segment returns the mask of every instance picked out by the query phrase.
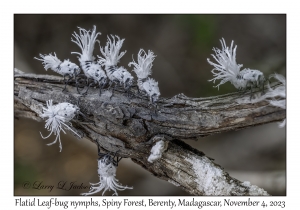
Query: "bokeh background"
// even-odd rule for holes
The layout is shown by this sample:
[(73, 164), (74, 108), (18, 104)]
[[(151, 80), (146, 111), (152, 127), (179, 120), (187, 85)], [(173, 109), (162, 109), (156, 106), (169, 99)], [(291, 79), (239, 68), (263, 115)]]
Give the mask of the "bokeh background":
[[(171, 97), (182, 92), (189, 97), (201, 97), (212, 96), (235, 91), (234, 87), (230, 83), (222, 85), (219, 91), (208, 80), (212, 78), (211, 67), (207, 62), (207, 58), (211, 58), (213, 47), (221, 48), (219, 40), (223, 36), (229, 45), (232, 39), (237, 45), (237, 62), (247, 68), (257, 69), (261, 71), (267, 76), (275, 72), (286, 75), (286, 15), (198, 15), (194, 14), (184, 15), (55, 15), (25, 15), (19, 14), (14, 16), (14, 49), (15, 67), (25, 72), (30, 72), (38, 74), (56, 74), (50, 71), (45, 71), (40, 61), (32, 59), (40, 54), (48, 54), (54, 51), (61, 60), (69, 58), (73, 62), (79, 64), (76, 55), (70, 53), (79, 51), (78, 46), (71, 42), (71, 35), (74, 31), (78, 32), (77, 26), (91, 30), (94, 24), (102, 34), (99, 38), (101, 46), (105, 45), (107, 35), (112, 34), (125, 38), (123, 49), (128, 51), (121, 60), (119, 64), (129, 69), (128, 64), (137, 54), (140, 48), (147, 50), (151, 49), (157, 56), (154, 62), (153, 71), (153, 77), (158, 81), (162, 97)], [(99, 181), (97, 173), (97, 146), (85, 139), (78, 140), (74, 136), (62, 134), (63, 152), (59, 152), (58, 145), (45, 146), (54, 140), (53, 136), (46, 140), (40, 138), (39, 130), (45, 135), (46, 131), (43, 123), (27, 119), (14, 119), (14, 195), (79, 195), (89, 189), (68, 189), (72, 181), (77, 186), (89, 186), (89, 182), (95, 183)], [(273, 195), (286, 195), (286, 128), (278, 128), (277, 123), (271, 123), (234, 132), (223, 133), (199, 139), (198, 141), (186, 140), (186, 142), (212, 158), (226, 170), (232, 176), (242, 181), (248, 181), (263, 188)], [(120, 191), (118, 195), (189, 195), (189, 194), (167, 182), (158, 179), (128, 159), (124, 159), (120, 162), (117, 172), (117, 177), (123, 185), (134, 186), (133, 190)], [(24, 189), (24, 182), (40, 184), (40, 186), (54, 185), (54, 190), (42, 189)], [(100, 55), (98, 44), (93, 54)], [(65, 190), (57, 189), (57, 185), (64, 186)], [(106, 195), (113, 194), (109, 191)]]

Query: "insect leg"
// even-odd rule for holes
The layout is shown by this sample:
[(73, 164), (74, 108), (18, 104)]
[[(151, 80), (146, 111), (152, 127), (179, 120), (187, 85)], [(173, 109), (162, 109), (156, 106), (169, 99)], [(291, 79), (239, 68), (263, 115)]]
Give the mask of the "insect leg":
[[(87, 79), (88, 86), (87, 90), (81, 95), (87, 95), (87, 93), (89, 89), (94, 83), (94, 79), (90, 78)], [(92, 82), (89, 81), (92, 80)]]
[(76, 88), (78, 93), (80, 94), (78, 82), (77, 77), (75, 81), (76, 81)]
[[(78, 89), (81, 88), (85, 89), (84, 88), (85, 86), (85, 82), (81, 82), (86, 80), (82, 77), (82, 76), (86, 77), (82, 74), (81, 75), (79, 74), (77, 75), (76, 76), (76, 81), (75, 79), (76, 83), (76, 88), (78, 93), (81, 94), (80, 90)], [(80, 86), (81, 84), (81, 87)]]
[(82, 94), (82, 95), (86, 95), (90, 86), (89, 79), (91, 78), (87, 78), (87, 84), (88, 86), (85, 92), (83, 93)]
[(96, 141), (98, 152), (98, 158), (99, 160), (105, 156), (108, 154), (102, 153), (101, 152), (101, 148), (98, 142), (98, 138)]
[[(158, 109), (157, 108), (157, 103), (156, 102), (154, 103), (155, 109)], [(155, 111), (156, 111), (157, 110), (155, 110)]]
[(66, 84), (67, 86), (66, 78), (65, 78), (67, 74), (63, 75), (65, 86), (63, 90), (62, 91), (63, 93), (66, 89)]
[(118, 163), (122, 160), (122, 157), (117, 157), (117, 165), (118, 167)]
[[(91, 122), (96, 126), (94, 121), (89, 119), (89, 118), (86, 117), (84, 113), (82, 113), (79, 109), (76, 116), (76, 117), (78, 121), (78, 116), (80, 115), (87, 120)], [(79, 107), (80, 97), (78, 97), (78, 99), (76, 103), (77, 105), (77, 107)]]
[(262, 94), (266, 93), (265, 92), (264, 85), (265, 87), (265, 80), (263, 81), (262, 90)]
[(103, 83), (101, 79), (99, 82), (99, 90), (100, 88), (99, 92), (99, 96), (101, 96), (102, 90), (102, 88), (103, 90), (106, 84), (104, 81)]
[(101, 96), (101, 92), (102, 86), (100, 80), (99, 82), (99, 98)]
[(250, 102), (251, 100), (253, 96), (252, 84), (250, 87)]
[(117, 82), (115, 81), (113, 81), (114, 86), (113, 84), (112, 89), (112, 96), (114, 94), (115, 88), (117, 84)]
[(151, 98), (151, 103), (148, 104), (153, 107), (154, 107), (154, 113), (157, 114), (157, 103), (152, 101), (154, 100)]
[[(65, 74), (67, 75), (64, 75), (65, 86), (63, 90), (64, 92), (66, 89), (66, 87), (69, 82), (70, 82), (73, 77), (69, 74)], [(69, 76), (69, 78), (66, 82), (65, 80), (65, 76)]]
[(252, 91), (253, 84), (252, 86), (251, 81), (247, 81), (245, 89), (247, 91), (248, 88), (250, 88), (250, 101), (251, 101), (253, 94), (253, 89)]
[(262, 94), (265, 94), (265, 83), (268, 84), (266, 83), (270, 83), (269, 80), (270, 79), (266, 79), (263, 81), (263, 85)]
[[(115, 80), (114, 81), (111, 81), (111, 85), (109, 86), (109, 89), (111, 89), (112, 92), (112, 95), (110, 96), (110, 98), (113, 96), (115, 90), (115, 87), (117, 84)], [(112, 87), (111, 87), (112, 86)]]
[(95, 121), (92, 120), (86, 117), (85, 114), (80, 111), (77, 113), (79, 114), (89, 122), (86, 123), (91, 123), (95, 126), (96, 126)]
[(104, 88), (106, 84), (107, 83), (101, 83), (101, 90), (104, 89)]
[[(118, 157), (117, 154), (120, 150), (116, 151), (113, 157), (113, 164), (116, 166), (118, 166), (118, 164), (122, 158), (123, 157)], [(116, 157), (116, 161), (115, 159)]]
[(107, 84), (106, 80), (103, 78), (99, 81), (99, 85), (100, 91), (99, 89), (100, 95), (98, 96), (101, 96), (102, 90), (103, 89), (104, 89)]
[(126, 90), (127, 94), (127, 97), (130, 98), (133, 96), (130, 91), (131, 87), (130, 85)]
[(113, 82), (111, 81), (109, 81), (109, 85), (108, 89), (110, 89), (112, 85)]

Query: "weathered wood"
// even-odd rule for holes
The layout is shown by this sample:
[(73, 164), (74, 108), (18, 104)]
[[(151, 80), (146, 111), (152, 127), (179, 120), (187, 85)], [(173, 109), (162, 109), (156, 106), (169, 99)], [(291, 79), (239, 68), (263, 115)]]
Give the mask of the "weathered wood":
[[(105, 90), (100, 97), (98, 89), (90, 90), (87, 96), (82, 97), (77, 92), (73, 84), (67, 86), (67, 92), (61, 92), (64, 87), (62, 77), (45, 75), (25, 74), (19, 70), (15, 70), (15, 117), (27, 117), (38, 120), (46, 101), (52, 99), (54, 103), (69, 102), (74, 104), (79, 103), (80, 109), (94, 124), (83, 118), (72, 120), (73, 126), (88, 139), (99, 144), (104, 150), (114, 152), (119, 151), (118, 154), (123, 157), (128, 157), (155, 175), (180, 187), (194, 195), (267, 195), (265, 191), (257, 187), (243, 183), (231, 177), (210, 159), (200, 152), (183, 143), (180, 139), (195, 139), (212, 134), (245, 128), (251, 126), (283, 120), (285, 116), (285, 110), (270, 105), (265, 101), (256, 103), (238, 104), (236, 100), (251, 96), (243, 92), (205, 98), (190, 98), (182, 94), (177, 95), (172, 98), (160, 98), (156, 107), (149, 104), (148, 97), (138, 94), (136, 87), (132, 88), (132, 96), (128, 97), (122, 89), (116, 89), (113, 94), (110, 90)], [(156, 140), (170, 141), (168, 148), (164, 153), (161, 159), (153, 163), (149, 163), (147, 159), (150, 153), (151, 147)]]

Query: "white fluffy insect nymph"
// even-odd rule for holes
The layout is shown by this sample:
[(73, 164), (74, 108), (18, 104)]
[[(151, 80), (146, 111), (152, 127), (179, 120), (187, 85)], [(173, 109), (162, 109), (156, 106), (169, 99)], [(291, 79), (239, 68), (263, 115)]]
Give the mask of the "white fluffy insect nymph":
[(223, 84), (229, 81), (238, 89), (244, 89), (248, 87), (259, 87), (263, 85), (265, 80), (264, 76), (262, 72), (258, 70), (246, 69), (240, 70), (243, 65), (241, 64), (237, 64), (236, 59), (236, 50), (237, 46), (233, 47), (234, 43), (232, 40), (230, 48), (226, 44), (224, 38), (220, 40), (222, 46), (222, 50), (217, 48), (213, 48), (215, 55), (211, 54), (217, 63), (214, 63), (208, 59), (208, 63), (215, 67), (212, 71), (214, 78), (208, 81), (214, 81), (214, 84), (216, 80), (222, 80), (216, 87), (218, 87)]
[(168, 142), (166, 141), (160, 140), (161, 141), (157, 141), (155, 144), (151, 149), (151, 153), (149, 157), (148, 158), (148, 162), (152, 163), (157, 160), (161, 158), (163, 153), (167, 148), (168, 146)]
[(138, 78), (137, 84), (140, 91), (146, 92), (146, 93), (149, 97), (151, 102), (154, 103), (159, 99), (160, 93), (158, 86), (158, 82), (151, 78), (147, 78), (151, 75), (152, 71), (153, 62), (155, 58), (156, 57), (152, 51), (148, 50), (148, 54), (142, 49), (140, 49), (137, 59), (137, 64), (134, 60), (128, 64), (129, 66), (133, 65), (134, 67), (133, 71), (135, 72)]
[(101, 34), (100, 32), (96, 33), (96, 27), (95, 25), (92, 31), (92, 32), (86, 30), (78, 27), (80, 31), (78, 35), (75, 31), (73, 35), (75, 39), (75, 40), (71, 39), (71, 41), (75, 43), (80, 47), (81, 51), (81, 53), (77, 52), (72, 52), (72, 54), (77, 54), (79, 55), (78, 59), (86, 77), (94, 80), (98, 82), (100, 87), (100, 90), (106, 85), (107, 81), (107, 77), (105, 73), (100, 64), (96, 61), (94, 56), (93, 55), (94, 47), (96, 42), (100, 43), (98, 39), (97, 41), (97, 36)]
[(98, 61), (100, 64), (105, 66), (105, 70), (110, 81), (110, 85), (112, 85), (112, 83), (118, 84), (118, 83), (126, 89), (130, 88), (132, 86), (133, 80), (134, 79), (130, 73), (123, 67), (118, 67), (117, 65), (119, 61), (124, 55), (127, 51), (120, 52), (120, 50), (122, 46), (125, 39), (120, 39), (120, 37), (111, 35), (112, 39), (108, 36), (108, 40), (105, 47), (104, 48), (100, 47), (101, 55), (102, 53), (103, 57), (99, 56), (98, 55), (99, 59)]
[[(279, 107), (283, 109), (286, 109), (286, 80), (284, 76), (276, 73), (269, 76), (269, 79), (273, 78), (277, 80), (277, 81), (281, 83), (281, 85), (276, 84), (276, 86), (272, 87), (271, 88), (269, 83), (267, 87), (267, 91), (264, 94), (260, 93), (256, 93), (252, 99), (250, 100), (246, 98), (240, 98), (236, 99), (236, 102), (240, 104), (249, 103), (255, 103), (266, 100), (267, 101), (272, 105), (276, 107)], [(286, 122), (286, 120), (285, 120), (280, 123), (279, 122), (279, 127), (284, 127)]]
[(43, 64), (46, 71), (50, 68), (52, 70), (59, 74), (64, 76), (68, 75), (73, 77), (80, 73), (80, 69), (79, 66), (74, 63), (70, 62), (69, 59), (63, 61), (63, 62), (57, 58), (56, 54), (52, 55), (51, 53), (48, 55), (44, 55), (40, 54), (40, 57), (42, 58), (36, 58), (35, 56), (35, 59), (42, 61), (42, 65)]
[(120, 67), (119, 66), (118, 71), (121, 75), (121, 80), (120, 85), (124, 85), (123, 86), (125, 90), (129, 89), (132, 85), (134, 77), (133, 79), (133, 77), (124, 67)]
[(142, 84), (142, 86), (143, 90), (147, 93), (151, 102), (151, 103), (155, 103), (158, 99), (160, 95), (160, 92), (158, 86), (158, 81), (157, 83), (154, 79), (150, 78), (147, 78)]
[(53, 105), (53, 102), (54, 101), (50, 100), (46, 102), (47, 106), (48, 107), (43, 107), (43, 112), (41, 115), (42, 118), (48, 118), (46, 121), (45, 127), (50, 133), (49, 135), (45, 137), (40, 133), (42, 138), (45, 139), (51, 136), (52, 132), (56, 136), (55, 140), (51, 143), (47, 144), (48, 146), (54, 144), (58, 141), (59, 141), (60, 153), (62, 149), (62, 146), (60, 136), (60, 131), (63, 131), (63, 133), (66, 133), (64, 129), (67, 129), (71, 131), (79, 137), (80, 137), (75, 131), (71, 129), (72, 128), (68, 125), (71, 119), (72, 120), (79, 111), (79, 108), (75, 105), (66, 102), (57, 104), (58, 105)]
[(114, 191), (114, 195), (118, 195), (117, 190), (120, 191), (127, 189), (132, 189), (132, 187), (122, 186), (115, 177), (116, 175), (116, 171), (117, 167), (113, 162), (113, 157), (109, 155), (104, 156), (98, 160), (98, 174), (101, 180), (97, 183), (90, 183), (92, 186), (89, 192), (88, 193), (84, 193), (81, 195), (91, 195), (99, 192), (103, 190), (102, 196), (107, 190), (111, 190)]

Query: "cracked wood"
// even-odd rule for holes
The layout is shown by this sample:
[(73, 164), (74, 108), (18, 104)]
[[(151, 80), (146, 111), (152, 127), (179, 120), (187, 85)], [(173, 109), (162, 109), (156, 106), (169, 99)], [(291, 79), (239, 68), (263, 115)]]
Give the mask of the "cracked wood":
[[(235, 101), (244, 97), (250, 97), (249, 93), (242, 92), (204, 98), (190, 98), (182, 94), (177, 95), (171, 98), (160, 98), (156, 107), (150, 104), (147, 97), (138, 94), (136, 87), (131, 88), (132, 94), (129, 98), (122, 89), (116, 89), (113, 94), (108, 90), (103, 91), (100, 97), (98, 89), (90, 89), (88, 95), (83, 97), (77, 93), (73, 83), (67, 86), (67, 92), (62, 92), (64, 86), (62, 77), (45, 75), (26, 74), (15, 68), (15, 86), (14, 90), (15, 100), (15, 117), (27, 117), (38, 120), (46, 101), (52, 99), (54, 103), (69, 102), (74, 104), (79, 103), (79, 108), (93, 123), (88, 122), (85, 118), (73, 119), (72, 124), (78, 132), (83, 134), (85, 138), (98, 143), (104, 150), (114, 152), (119, 151), (119, 156), (131, 158), (136, 163), (160, 178), (168, 181), (180, 187), (194, 195), (252, 195), (254, 189), (229, 176), (223, 169), (202, 153), (183, 143), (180, 139), (195, 139), (212, 134), (245, 128), (252, 126), (283, 120), (286, 116), (285, 111), (280, 108), (271, 106), (266, 101), (250, 104), (239, 104)], [(221, 171), (215, 174), (213, 180), (219, 180), (211, 183), (213, 191), (199, 185), (199, 178), (190, 160), (202, 161), (205, 165)], [(152, 146), (156, 138), (171, 141), (161, 159), (152, 164), (147, 161)], [(221, 191), (217, 185), (224, 182), (228, 185)], [(265, 191), (255, 190), (255, 195), (262, 195)]]

